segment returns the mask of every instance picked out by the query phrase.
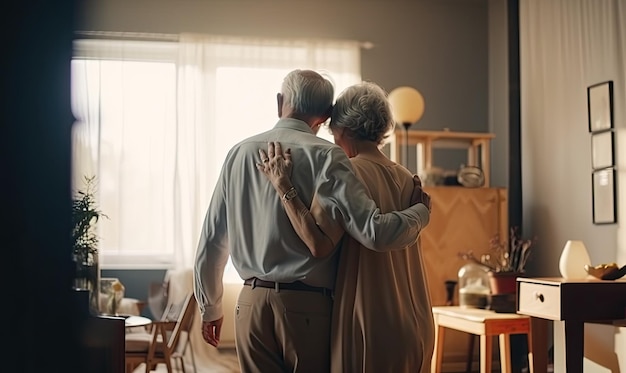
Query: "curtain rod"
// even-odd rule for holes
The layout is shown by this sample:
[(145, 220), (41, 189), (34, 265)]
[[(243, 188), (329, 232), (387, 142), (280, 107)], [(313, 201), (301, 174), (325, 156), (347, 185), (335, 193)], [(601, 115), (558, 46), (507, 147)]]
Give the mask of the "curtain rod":
[[(83, 37), (96, 39), (105, 38), (109, 39), (128, 40), (158, 41), (175, 42), (179, 41), (179, 34), (151, 33), (125, 32), (103, 31), (75, 31), (76, 35)], [(374, 43), (367, 41), (365, 42), (358, 42), (361, 48), (368, 50), (374, 48)]]
[(175, 42), (179, 41), (179, 35), (175, 34), (155, 33), (124, 32), (102, 31), (76, 31), (75, 34), (81, 37), (97, 39), (104, 38), (110, 39), (127, 40), (159, 41), (164, 41)]

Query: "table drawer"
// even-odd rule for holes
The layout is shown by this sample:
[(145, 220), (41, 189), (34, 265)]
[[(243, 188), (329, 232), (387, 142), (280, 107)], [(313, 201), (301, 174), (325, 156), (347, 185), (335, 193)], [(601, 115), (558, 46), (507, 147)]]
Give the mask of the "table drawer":
[(534, 283), (529, 283), (521, 281), (519, 285), (518, 311), (523, 314), (554, 320), (561, 320), (561, 310), (560, 287)]

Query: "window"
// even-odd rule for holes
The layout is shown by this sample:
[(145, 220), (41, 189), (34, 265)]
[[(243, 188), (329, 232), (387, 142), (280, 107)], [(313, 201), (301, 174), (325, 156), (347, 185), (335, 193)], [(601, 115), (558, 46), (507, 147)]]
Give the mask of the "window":
[[(74, 184), (77, 189), (85, 176), (97, 176), (100, 209), (110, 218), (99, 221), (101, 263), (104, 268), (168, 268), (191, 265), (204, 215), (225, 155), (232, 145), (246, 137), (273, 127), (277, 119), (276, 94), (286, 73), (295, 68), (311, 68), (327, 71), (335, 82), (337, 94), (346, 86), (360, 81), (358, 47), (350, 49), (357, 64), (349, 69), (333, 68), (335, 62), (310, 63), (311, 55), (322, 53), (323, 60), (346, 60), (341, 54), (320, 43), (280, 43), (222, 40), (194, 35), (176, 42), (115, 41), (107, 40), (77, 40), (72, 67), (73, 110), (77, 121), (74, 127)], [(332, 141), (332, 137), (323, 129), (319, 135)]]

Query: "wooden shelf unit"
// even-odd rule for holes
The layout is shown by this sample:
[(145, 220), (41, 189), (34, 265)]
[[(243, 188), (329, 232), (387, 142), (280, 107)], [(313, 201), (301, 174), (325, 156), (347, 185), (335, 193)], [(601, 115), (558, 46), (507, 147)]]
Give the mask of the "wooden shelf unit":
[[(485, 187), (489, 187), (490, 183), (490, 142), (496, 135), (492, 133), (442, 131), (430, 131), (408, 130), (408, 142), (409, 146), (415, 146), (418, 150), (418, 172), (433, 167), (433, 158), (432, 153), (434, 148), (463, 149), (467, 149), (467, 166), (478, 166), (483, 170), (485, 178)], [(404, 129), (398, 128), (390, 139), (390, 158), (396, 162), (403, 163), (400, 156), (404, 153), (402, 149), (405, 145), (407, 136)]]

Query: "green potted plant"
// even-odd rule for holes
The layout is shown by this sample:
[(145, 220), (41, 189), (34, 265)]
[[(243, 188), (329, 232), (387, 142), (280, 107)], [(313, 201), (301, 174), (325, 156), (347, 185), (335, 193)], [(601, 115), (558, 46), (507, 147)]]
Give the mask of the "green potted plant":
[(101, 217), (107, 217), (98, 208), (95, 193), (95, 177), (85, 177), (85, 189), (77, 191), (72, 201), (72, 222), (73, 226), (71, 235), (73, 251), (73, 257), (76, 267), (74, 288), (89, 291), (89, 305), (91, 312), (99, 313), (99, 279), (100, 275), (98, 255), (98, 249), (99, 237), (96, 230), (96, 224)]

